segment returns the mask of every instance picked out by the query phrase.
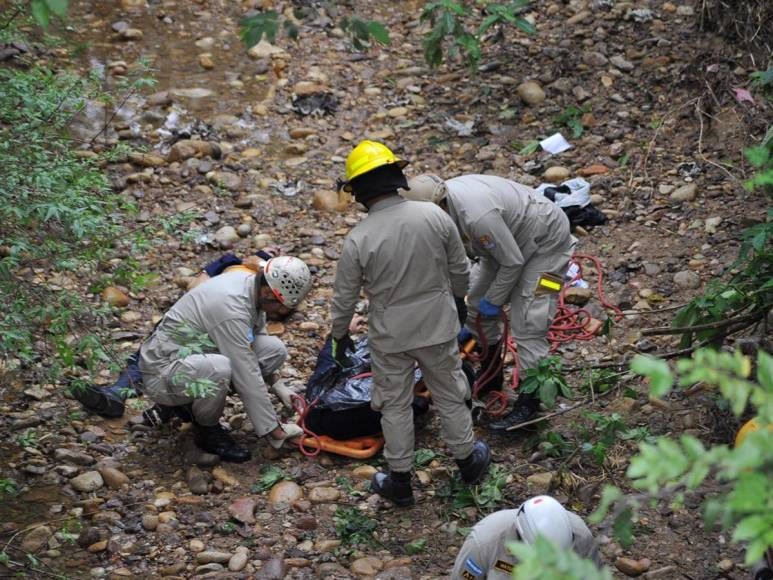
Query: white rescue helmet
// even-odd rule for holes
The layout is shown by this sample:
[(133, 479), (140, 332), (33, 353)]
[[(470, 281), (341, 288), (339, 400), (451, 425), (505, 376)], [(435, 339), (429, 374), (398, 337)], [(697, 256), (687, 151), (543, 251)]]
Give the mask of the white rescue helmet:
[(549, 496), (544, 495), (531, 498), (524, 502), (517, 511), (516, 518), (516, 528), (521, 540), (528, 544), (532, 544), (538, 536), (542, 536), (556, 545), (561, 549), (569, 549), (573, 542), (573, 533), (568, 513), (561, 503)]
[(448, 195), (448, 188), (444, 181), (439, 176), (430, 174), (424, 174), (410, 179), (408, 182), (409, 190), (399, 190), (399, 194), (406, 199), (417, 201), (423, 201), (438, 204)]
[(312, 282), (309, 268), (301, 259), (289, 256), (278, 256), (265, 262), (263, 273), (265, 280), (275, 296), (282, 304), (290, 308), (295, 308), (305, 297), (311, 289)]

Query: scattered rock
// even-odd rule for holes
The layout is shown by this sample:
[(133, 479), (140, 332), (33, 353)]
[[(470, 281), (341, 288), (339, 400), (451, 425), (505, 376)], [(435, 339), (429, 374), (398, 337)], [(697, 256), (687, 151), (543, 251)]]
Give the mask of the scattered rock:
[(215, 467), (212, 471), (212, 476), (218, 481), (228, 486), (238, 486), (240, 482), (236, 478), (222, 467)]
[(238, 572), (242, 570), (246, 567), (249, 557), (248, 553), (244, 552), (238, 552), (229, 559), (228, 566), (229, 571)]
[(568, 179), (571, 174), (569, 169), (559, 166), (554, 166), (549, 168), (544, 172), (543, 177), (545, 180), (551, 183), (559, 183)]
[(201, 575), (220, 572), (224, 570), (224, 566), (219, 563), (214, 562), (198, 566), (195, 571), (196, 575)]
[(352, 475), (355, 479), (362, 480), (370, 481), (374, 474), (378, 472), (376, 468), (370, 465), (362, 465), (357, 467), (352, 470)]
[(222, 249), (230, 249), (241, 238), (236, 230), (236, 229), (231, 226), (224, 226), (217, 230), (214, 237), (216, 241)]
[(605, 174), (609, 172), (609, 170), (605, 165), (595, 164), (590, 166), (579, 169), (576, 173), (582, 177), (588, 177), (596, 175), (600, 175)]
[(732, 560), (728, 559), (723, 559), (718, 563), (718, 567), (722, 572), (727, 573), (731, 571), (734, 567), (734, 563)]
[(53, 534), (53, 531), (47, 526), (43, 525), (34, 528), (24, 536), (24, 538), (20, 547), (23, 552), (35, 554), (35, 553), (46, 545)]
[(126, 307), (129, 303), (129, 297), (119, 289), (112, 286), (108, 286), (101, 292), (101, 298), (106, 302), (113, 306), (121, 308)]
[(696, 198), (697, 192), (697, 184), (693, 182), (680, 187), (671, 193), (670, 198), (672, 201), (681, 202), (692, 201)]
[(635, 560), (630, 558), (618, 557), (614, 564), (618, 570), (629, 576), (638, 576), (649, 570), (652, 562), (647, 558), (643, 558), (639, 560)]
[(330, 502), (334, 502), (340, 498), (340, 492), (338, 489), (330, 487), (313, 487), (309, 493), (309, 499), (313, 502), (319, 503)]
[(110, 489), (119, 489), (124, 485), (129, 483), (129, 477), (117, 469), (109, 467), (103, 467), (98, 469), (100, 475), (101, 475), (104, 482)]
[(676, 273), (673, 278), (674, 282), (679, 288), (686, 289), (695, 289), (701, 286), (701, 280), (699, 275), (691, 271), (685, 270)]
[(159, 522), (159, 516), (155, 514), (144, 514), (141, 521), (142, 527), (146, 530), (150, 531), (154, 531), (158, 528)]
[(271, 505), (275, 505), (280, 503), (284, 503), (288, 504), (294, 502), (302, 497), (302, 490), (295, 482), (284, 480), (274, 485), (271, 489), (268, 496), (268, 503)]
[(54, 451), (54, 456), (57, 461), (62, 461), (82, 466), (86, 466), (94, 464), (95, 460), (92, 456), (85, 453), (64, 448), (59, 448)]
[(69, 481), (72, 487), (78, 491), (85, 492), (91, 492), (101, 488), (104, 484), (103, 478), (98, 471), (87, 471)]
[(353, 573), (362, 576), (375, 576), (378, 572), (382, 570), (384, 566), (383, 562), (378, 558), (370, 556), (361, 558), (353, 561), (350, 568)]
[(527, 477), (527, 486), (532, 490), (543, 493), (549, 491), (551, 485), (555, 474), (552, 472), (539, 472), (531, 475)]
[(545, 100), (546, 96), (541, 86), (536, 81), (526, 81), (518, 86), (516, 90), (520, 98), (526, 103), (530, 105), (536, 105), (541, 103)]
[(208, 550), (197, 553), (196, 557), (196, 562), (200, 564), (214, 563), (220, 563), (220, 564), (229, 562), (233, 554), (226, 552)]
[(194, 494), (199, 495), (203, 495), (207, 493), (209, 489), (209, 485), (206, 477), (202, 471), (196, 466), (191, 466), (186, 475), (186, 482), (190, 491)]
[(259, 571), (257, 577), (267, 580), (282, 580), (285, 576), (287, 572), (287, 567), (283, 559), (273, 558), (268, 560)]
[(590, 288), (570, 287), (565, 290), (564, 295), (566, 303), (581, 306), (583, 306), (588, 303), (593, 296), (593, 292)]
[(254, 515), (256, 506), (256, 502), (254, 498), (250, 497), (242, 497), (229, 504), (228, 511), (234, 519), (245, 524), (251, 524), (255, 523), (255, 519)]

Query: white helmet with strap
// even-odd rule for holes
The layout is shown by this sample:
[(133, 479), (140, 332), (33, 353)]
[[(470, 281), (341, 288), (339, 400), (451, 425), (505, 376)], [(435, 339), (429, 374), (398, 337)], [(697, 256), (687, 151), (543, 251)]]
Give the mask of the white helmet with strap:
[(263, 271), (264, 278), (275, 296), (282, 304), (290, 308), (295, 308), (305, 297), (311, 289), (312, 282), (309, 268), (301, 259), (289, 256), (279, 256), (266, 261)]
[(426, 174), (411, 178), (408, 182), (409, 190), (399, 190), (399, 194), (406, 199), (416, 201), (423, 201), (438, 204), (448, 195), (448, 188), (444, 181), (438, 175)]
[(558, 501), (549, 496), (542, 495), (534, 497), (524, 502), (517, 511), (516, 518), (516, 528), (521, 540), (528, 544), (532, 544), (538, 536), (542, 536), (562, 549), (569, 549), (573, 542), (573, 534), (568, 512)]

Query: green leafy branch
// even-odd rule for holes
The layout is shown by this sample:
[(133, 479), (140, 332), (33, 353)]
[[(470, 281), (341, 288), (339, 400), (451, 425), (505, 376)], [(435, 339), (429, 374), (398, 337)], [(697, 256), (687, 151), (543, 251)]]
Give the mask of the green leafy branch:
[(482, 55), (482, 44), (485, 34), (496, 25), (512, 25), (524, 32), (532, 34), (536, 32), (535, 27), (528, 21), (518, 15), (528, 8), (530, 0), (517, 0), (504, 4), (485, 4), (483, 10), (485, 15), (476, 29), (471, 29), (466, 25), (475, 15), (465, 4), (451, 0), (440, 0), (426, 4), (420, 18), (422, 22), (429, 22), (431, 28), (424, 38), (423, 44), (425, 61), (432, 67), (439, 66), (443, 61), (444, 55), (451, 59), (461, 55), (474, 72)]
[(548, 409), (555, 407), (556, 398), (559, 394), (568, 399), (572, 399), (572, 391), (564, 377), (560, 360), (556, 355), (541, 360), (536, 368), (525, 370), (518, 391), (529, 394), (535, 394)]
[(611, 517), (622, 541), (630, 542), (631, 521), (640, 505), (646, 500), (667, 501), (677, 505), (682, 503), (686, 492), (696, 490), (711, 476), (722, 482), (723, 493), (706, 501), (704, 515), (708, 526), (720, 521), (724, 529), (734, 527), (733, 541), (747, 543), (746, 564), (752, 564), (773, 544), (773, 357), (763, 351), (758, 352), (756, 381), (751, 380), (752, 360), (738, 352), (730, 353), (701, 349), (692, 358), (678, 360), (676, 379), (665, 361), (643, 356), (635, 357), (631, 369), (648, 378), (652, 397), (666, 396), (674, 386), (685, 387), (699, 382), (717, 389), (736, 417), (741, 417), (751, 404), (756, 410), (758, 430), (750, 432), (735, 449), (724, 445), (706, 446), (694, 436), (685, 433), (677, 440), (667, 437), (639, 444), (639, 454), (632, 458), (627, 473), (634, 488), (644, 492), (638, 496), (626, 496), (615, 486), (606, 486), (598, 509), (591, 521), (599, 522), (612, 510)]
[(514, 569), (512, 577), (517, 580), (612, 580), (612, 575), (608, 568), (598, 569), (592, 561), (582, 557), (572, 550), (561, 549), (553, 543), (539, 535), (534, 543), (512, 542), (507, 547), (519, 560)]

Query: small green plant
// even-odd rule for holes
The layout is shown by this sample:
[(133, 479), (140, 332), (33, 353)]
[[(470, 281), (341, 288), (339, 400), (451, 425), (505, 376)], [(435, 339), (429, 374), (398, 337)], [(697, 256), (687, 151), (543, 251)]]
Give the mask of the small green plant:
[(583, 380), (579, 387), (582, 392), (590, 393), (592, 389), (594, 393), (599, 394), (605, 393), (617, 386), (622, 374), (609, 369), (588, 369), (583, 374)]
[(508, 545), (508, 549), (517, 557), (518, 561), (513, 571), (512, 577), (517, 580), (612, 580), (612, 573), (605, 567), (599, 570), (593, 562), (578, 555), (572, 550), (561, 549), (553, 543), (539, 535), (534, 543), (515, 542)]
[(752, 80), (751, 85), (768, 91), (773, 90), (773, 65), (766, 70), (753, 72), (749, 75)]
[(233, 522), (227, 521), (219, 524), (217, 529), (221, 534), (226, 535), (230, 535), (236, 533), (237, 527)]
[(581, 121), (581, 117), (591, 109), (586, 105), (580, 108), (574, 106), (570, 106), (566, 108), (559, 114), (553, 117), (553, 124), (558, 127), (565, 126), (571, 129), (573, 138), (578, 139), (584, 134), (584, 128)]
[(561, 361), (557, 356), (550, 356), (540, 361), (537, 368), (524, 370), (519, 389), (521, 393), (535, 394), (547, 408), (552, 409), (555, 405), (557, 396), (561, 395), (569, 399), (572, 399), (572, 392), (563, 374)]
[(716, 389), (736, 417), (742, 417), (750, 405), (755, 407), (759, 429), (748, 434), (739, 446), (732, 448), (725, 445), (706, 445), (694, 436), (683, 433), (678, 439), (665, 436), (639, 444), (639, 453), (631, 459), (627, 474), (634, 488), (642, 493), (637, 496), (627, 496), (615, 486), (605, 486), (599, 508), (590, 520), (600, 522), (610, 511), (616, 537), (623, 543), (630, 543), (637, 511), (642, 502), (682, 505), (687, 492), (698, 490), (709, 478), (716, 479), (719, 485), (714, 484), (704, 505), (704, 516), (708, 527), (718, 522), (725, 529), (733, 528), (733, 541), (746, 544), (746, 565), (753, 563), (773, 544), (770, 533), (773, 527), (773, 357), (763, 351), (758, 351), (756, 381), (751, 380), (752, 360), (740, 353), (719, 352), (709, 349), (698, 349), (691, 358), (677, 360), (675, 377), (666, 361), (639, 355), (632, 361), (631, 369), (649, 380), (651, 397), (659, 398), (668, 394), (674, 387), (685, 388), (700, 382), (707, 387)]
[(21, 434), (17, 436), (16, 440), (19, 445), (23, 448), (33, 447), (37, 444), (39, 436), (36, 430), (32, 429), (27, 429)]
[(592, 412), (587, 412), (583, 415), (591, 422), (591, 429), (585, 428), (581, 430), (584, 441), (581, 445), (582, 452), (589, 454), (594, 458), (598, 465), (603, 465), (606, 459), (608, 450), (619, 441), (636, 440), (644, 440), (650, 437), (648, 429), (644, 427), (630, 429), (618, 412), (608, 415)]
[(18, 488), (17, 484), (15, 480), (6, 478), (2, 478), (0, 481), (0, 496), (13, 496), (17, 494)]
[(431, 28), (423, 42), (425, 61), (431, 66), (436, 67), (442, 63), (445, 55), (452, 59), (461, 55), (472, 70), (476, 69), (481, 56), (482, 41), (488, 30), (497, 25), (513, 25), (525, 32), (530, 33), (536, 32), (534, 25), (518, 15), (528, 8), (529, 0), (517, 0), (504, 4), (485, 4), (482, 9), (484, 13), (477, 30), (469, 28), (467, 24), (474, 16), (473, 12), (463, 3), (452, 0), (440, 0), (425, 4), (421, 17), (421, 22), (430, 22)]
[(429, 464), (433, 460), (438, 456), (434, 451), (426, 448), (420, 448), (415, 450), (414, 455), (414, 460), (417, 467), (423, 467)]
[(179, 359), (183, 359), (195, 354), (203, 354), (206, 352), (211, 352), (215, 349), (215, 345), (207, 333), (196, 328), (187, 322), (181, 322), (175, 326), (171, 333), (176, 343), (180, 347), (177, 354)]
[(53, 16), (63, 20), (67, 13), (69, 4), (69, 0), (30, 0), (30, 12), (37, 24), (43, 28), (47, 28)]
[(280, 481), (293, 479), (280, 468), (274, 465), (266, 465), (261, 468), (259, 480), (252, 486), (252, 491), (257, 493), (267, 491)]
[(427, 541), (425, 538), (420, 538), (409, 543), (405, 545), (406, 553), (411, 556), (422, 552), (426, 549)]
[[(267, 41), (274, 42), (281, 26), (287, 36), (294, 40), (298, 39), (299, 33), (298, 22), (307, 16), (307, 10), (315, 11), (311, 9), (297, 9), (293, 11), (293, 18), (283, 18), (280, 26), (280, 16), (275, 10), (266, 10), (242, 19), (240, 23), (240, 37), (248, 49), (259, 43), (265, 37)], [(381, 22), (374, 20), (363, 20), (355, 16), (343, 17), (340, 23), (341, 29), (348, 33), (353, 47), (357, 50), (364, 50), (371, 47), (373, 42), (383, 45), (388, 45), (390, 41), (388, 29)]]
[(359, 544), (374, 545), (377, 543), (374, 533), (379, 523), (354, 508), (340, 507), (335, 510), (334, 519), (337, 536), (345, 545), (355, 545)]
[(491, 512), (502, 504), (504, 497), (503, 492), (506, 486), (508, 474), (500, 465), (494, 465), (489, 471), (487, 478), (480, 485), (472, 486), (464, 485), (458, 475), (451, 480), (448, 485), (439, 491), (439, 497), (450, 500), (454, 511), (468, 507), (475, 507), (484, 512)]
[(539, 449), (539, 451), (547, 457), (560, 458), (567, 456), (573, 452), (576, 446), (562, 435), (552, 430), (544, 430), (539, 433), (529, 438), (525, 443), (525, 447), (529, 450)]
[(344, 17), (341, 22), (341, 28), (349, 34), (352, 45), (358, 51), (366, 50), (372, 46), (371, 40), (385, 46), (390, 44), (390, 39), (388, 30), (381, 22), (374, 20), (363, 20), (356, 17)]
[(336, 484), (344, 490), (346, 494), (352, 497), (361, 497), (365, 495), (365, 492), (360, 491), (355, 488), (352, 482), (349, 478), (342, 476), (338, 476), (335, 480)]

